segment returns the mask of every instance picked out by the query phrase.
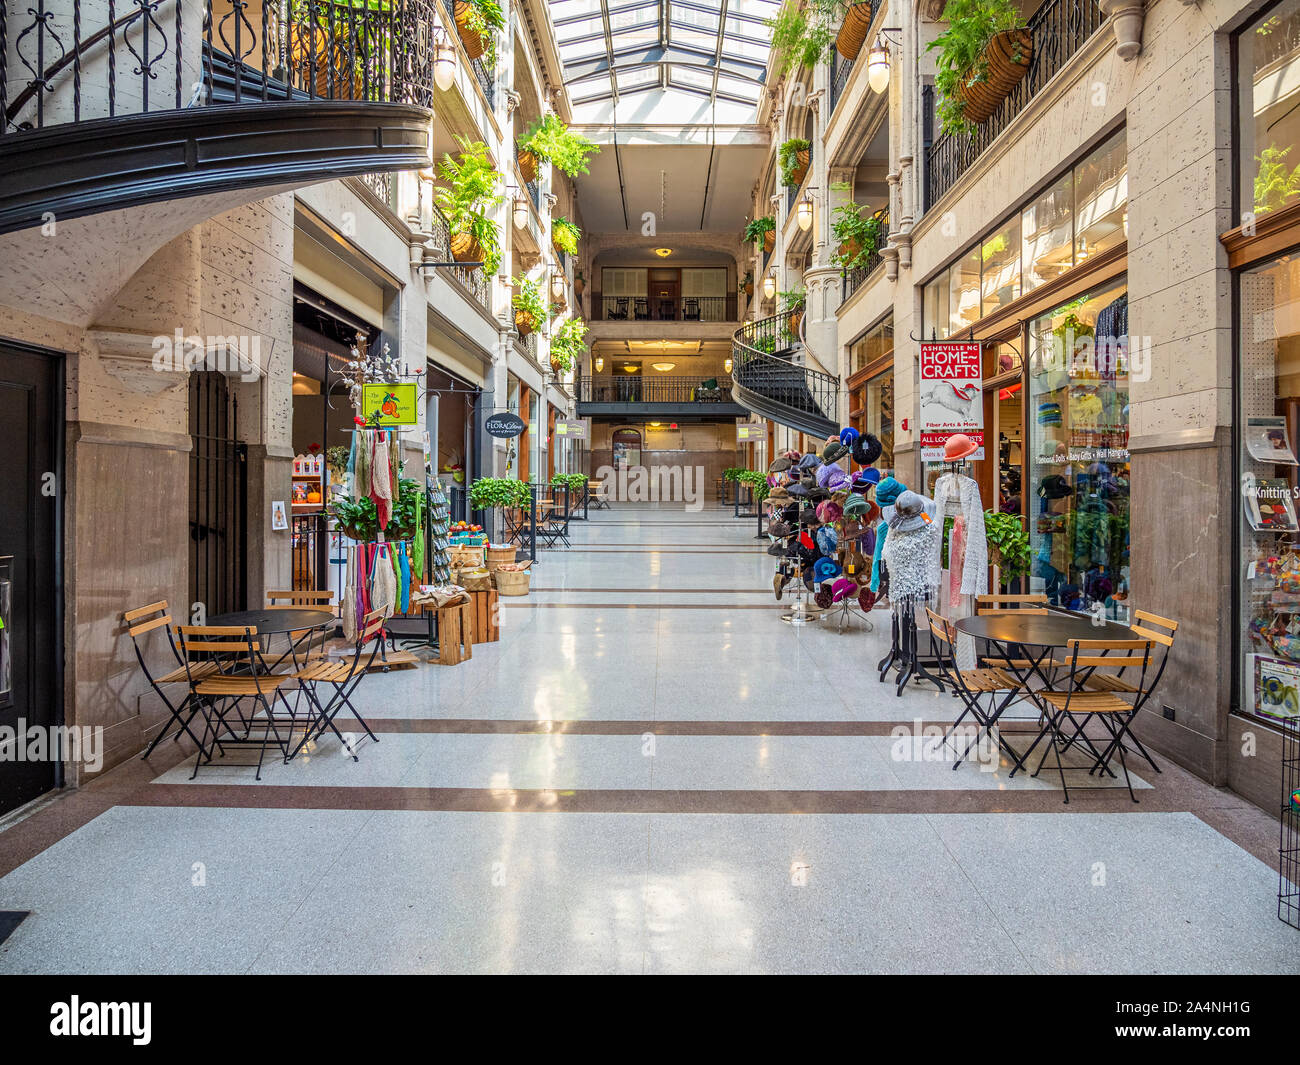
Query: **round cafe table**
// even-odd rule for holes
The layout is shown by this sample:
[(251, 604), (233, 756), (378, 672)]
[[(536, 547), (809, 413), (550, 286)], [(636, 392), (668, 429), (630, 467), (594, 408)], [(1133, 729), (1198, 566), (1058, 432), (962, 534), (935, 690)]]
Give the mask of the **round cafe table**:
[[(332, 611), (310, 608), (262, 609), (229, 612), (211, 617), (207, 621), (208, 626), (231, 627), (246, 627), (254, 629), (259, 637), (278, 635), (290, 635), (290, 647), (269, 668), (273, 671), (288, 658), (293, 657), (295, 667), (298, 665), (298, 652), (304, 640), (309, 640), (312, 632), (330, 625), (336, 618)], [(293, 633), (306, 633), (304, 637), (294, 642)]]

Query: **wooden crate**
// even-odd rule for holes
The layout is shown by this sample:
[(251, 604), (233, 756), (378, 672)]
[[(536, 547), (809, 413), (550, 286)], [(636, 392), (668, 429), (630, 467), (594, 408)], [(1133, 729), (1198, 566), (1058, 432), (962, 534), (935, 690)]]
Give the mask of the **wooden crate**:
[(498, 607), (498, 593), (494, 588), (484, 591), (475, 591), (470, 593), (472, 597), (474, 617), (473, 643), (495, 642), (499, 640)]
[(454, 665), (472, 657), (472, 645), (474, 638), (474, 603), (460, 603), (437, 609), (437, 617), (439, 652), (439, 663), (446, 665)]

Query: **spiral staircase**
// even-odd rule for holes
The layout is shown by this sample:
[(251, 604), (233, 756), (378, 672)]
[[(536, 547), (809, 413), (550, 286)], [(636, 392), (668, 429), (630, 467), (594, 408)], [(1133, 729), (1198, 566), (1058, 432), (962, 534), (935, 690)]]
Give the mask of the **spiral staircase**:
[(799, 365), (796, 360), (803, 347), (799, 332), (802, 316), (801, 311), (786, 311), (776, 315), (744, 324), (733, 336), (732, 397), (759, 418), (770, 420), (818, 439), (823, 439), (839, 430), (838, 409), (839, 379), (835, 376)]

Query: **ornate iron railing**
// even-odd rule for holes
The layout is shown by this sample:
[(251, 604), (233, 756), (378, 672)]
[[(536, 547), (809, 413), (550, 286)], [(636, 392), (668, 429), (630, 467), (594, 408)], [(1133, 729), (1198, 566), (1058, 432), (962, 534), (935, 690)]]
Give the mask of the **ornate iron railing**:
[(804, 311), (800, 309), (787, 311), (743, 325), (733, 336), (733, 358), (732, 377), (735, 385), (788, 412), (784, 423), (809, 433), (825, 433), (838, 418), (839, 377), (798, 365), (796, 348), (803, 345), (800, 333)]
[(391, 208), (395, 205), (394, 190), (395, 178), (393, 174), (384, 172), (361, 174), (361, 180), (380, 201)]
[(882, 225), (875, 249), (870, 253), (862, 266), (842, 272), (842, 296), (841, 305), (884, 263), (880, 251), (887, 243), (889, 234), (888, 213), (884, 208), (874, 214)]
[(432, 107), (434, 0), (388, 0), (382, 8), (360, 0), (267, 0), (256, 13), (248, 0), (206, 0), (201, 4), (170, 0), (107, 0), (106, 6), (85, 0), (35, 0), (22, 16), (0, 10), (0, 137), (85, 120), (178, 110), (200, 105), (323, 100), (387, 102)]
[(731, 379), (727, 377), (676, 376), (648, 377), (630, 375), (615, 377), (579, 377), (575, 382), (575, 398), (580, 402), (607, 403), (656, 403), (707, 404), (732, 402)]
[(832, 47), (832, 54), (830, 78), (830, 100), (828, 116), (833, 114), (838, 102), (841, 97), (854, 68), (855, 61), (844, 58)]
[(673, 321), (724, 322), (737, 320), (736, 296), (723, 296), (692, 296), (670, 297), (630, 296), (601, 296), (598, 307), (600, 319), (608, 321)]
[(533, 362), (537, 362), (538, 356), (538, 346), (537, 333), (531, 332), (525, 336), (515, 336), (514, 341), (516, 348)]
[[(1105, 19), (1096, 0), (1049, 0), (1029, 19), (1028, 28), (1034, 41), (1034, 51), (1027, 73), (987, 121), (980, 125), (971, 138), (943, 133), (934, 136), (925, 153), (925, 206), (927, 210), (935, 204), (1067, 62), (1101, 26)], [(931, 92), (926, 114), (927, 128), (932, 130), (934, 97)]]
[[(438, 270), (440, 274), (449, 275), (456, 281), (486, 309), (490, 311), (488, 295), (488, 285), (482, 268), (472, 269), (456, 266)], [(448, 262), (452, 260), (450, 248), (450, 224), (435, 203), (431, 209), (432, 250), (435, 260), (441, 262)]]

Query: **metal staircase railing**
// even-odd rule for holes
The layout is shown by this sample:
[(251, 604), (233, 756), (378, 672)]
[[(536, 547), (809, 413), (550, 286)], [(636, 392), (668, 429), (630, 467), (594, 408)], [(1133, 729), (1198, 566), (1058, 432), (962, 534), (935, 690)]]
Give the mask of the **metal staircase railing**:
[(820, 439), (838, 431), (838, 399), (840, 382), (836, 376), (801, 366), (795, 360), (802, 345), (800, 330), (803, 324), (803, 312), (800, 308), (744, 324), (733, 336), (732, 394), (734, 399), (757, 415)]

